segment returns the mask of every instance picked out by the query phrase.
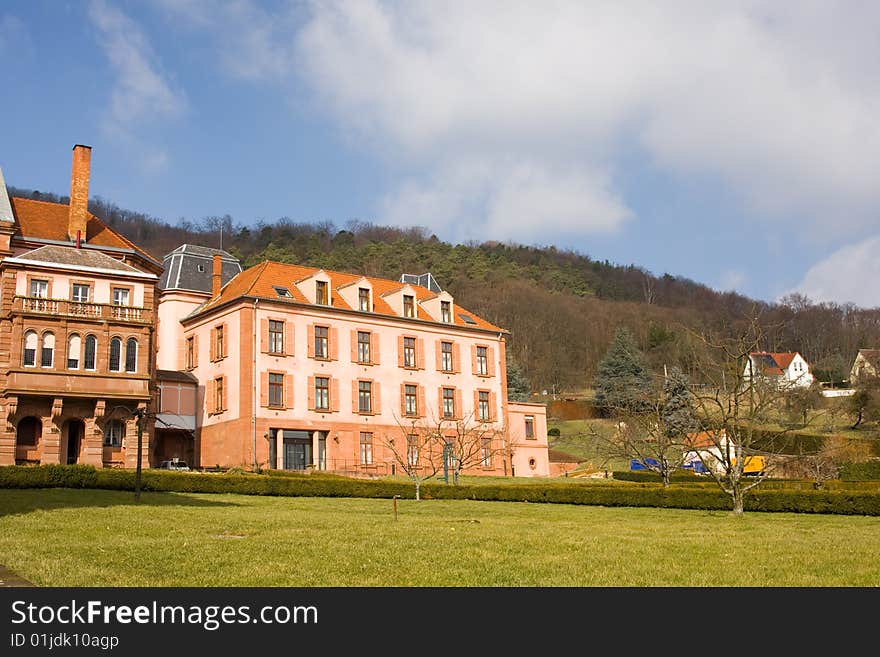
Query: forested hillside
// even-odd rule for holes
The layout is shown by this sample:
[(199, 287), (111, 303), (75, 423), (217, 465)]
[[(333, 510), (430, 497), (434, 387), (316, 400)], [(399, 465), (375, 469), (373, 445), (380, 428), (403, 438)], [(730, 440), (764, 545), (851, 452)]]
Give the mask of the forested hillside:
[[(220, 243), (247, 267), (267, 259), (396, 279), (403, 273), (432, 272), (442, 287), (448, 290), (462, 306), (511, 331), (509, 354), (522, 369), (535, 390), (546, 389), (561, 392), (586, 388), (618, 325), (626, 325), (634, 332), (654, 369), (677, 364), (687, 373), (695, 339), (688, 331), (724, 333), (736, 330), (750, 314), (758, 314), (767, 332), (766, 351), (798, 350), (807, 357), (820, 380), (844, 379), (859, 347), (880, 347), (880, 309), (864, 309), (833, 303), (814, 304), (797, 295), (777, 304), (756, 301), (735, 293), (721, 293), (692, 280), (666, 274), (657, 276), (635, 265), (618, 265), (569, 250), (492, 242), (451, 245), (420, 228), (399, 229), (352, 221), (341, 228), (330, 223), (301, 223), (285, 218), (252, 226), (236, 225), (230, 217), (210, 217), (197, 222), (182, 220), (171, 224), (98, 198), (90, 203), (91, 212), (158, 258), (185, 242), (219, 248)], [(67, 198), (10, 187), (10, 194), (66, 203)]]

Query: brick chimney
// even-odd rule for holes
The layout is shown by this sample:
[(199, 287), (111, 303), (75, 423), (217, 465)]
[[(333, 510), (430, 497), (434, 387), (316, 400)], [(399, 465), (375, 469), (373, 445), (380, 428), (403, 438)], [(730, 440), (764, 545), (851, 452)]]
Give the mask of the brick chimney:
[(79, 239), (84, 242), (88, 239), (86, 231), (88, 219), (88, 194), (90, 175), (90, 161), (91, 147), (78, 144), (73, 149), (68, 230), (68, 236), (71, 241), (75, 241)]
[(221, 257), (218, 253), (213, 256), (212, 287), (212, 297), (215, 297), (219, 295), (222, 285), (222, 262)]

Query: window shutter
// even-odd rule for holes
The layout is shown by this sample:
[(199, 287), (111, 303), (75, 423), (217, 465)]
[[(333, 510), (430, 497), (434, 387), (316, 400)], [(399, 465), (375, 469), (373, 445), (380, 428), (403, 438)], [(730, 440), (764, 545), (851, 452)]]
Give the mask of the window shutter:
[(425, 369), (425, 353), (424, 340), (421, 338), (417, 338), (416, 343), (416, 365), (417, 369)]
[(214, 398), (215, 394), (215, 383), (214, 379), (209, 379), (205, 388), (205, 401), (206, 415), (212, 415), (215, 411), (215, 402)]
[(481, 421), (479, 407), (479, 391), (475, 390), (473, 394), (473, 416), (474, 420), (478, 422)]
[(405, 367), (404, 350), (404, 336), (398, 336), (398, 367)]
[(378, 381), (374, 381), (372, 385), (372, 412), (375, 414), (379, 414), (381, 411), (381, 400), (380, 393), (381, 385)]
[(315, 405), (316, 401), (315, 394), (315, 376), (309, 376), (307, 380), (308, 390), (307, 394), (308, 398), (308, 410), (315, 410)]
[(332, 378), (330, 382), (330, 406), (332, 412), (339, 412), (340, 408), (339, 389), (339, 380), (336, 378)]
[[(308, 358), (315, 358), (315, 324), (309, 324), (307, 328), (307, 352)], [(314, 408), (314, 406), (310, 404), (310, 408)]]
[(290, 409), (294, 407), (293, 374), (285, 374), (283, 378), (283, 404), (285, 408)]
[(470, 348), (471, 354), (472, 374), (478, 374), (479, 370), (478, 371), (477, 354), (477, 345), (471, 345)]
[(339, 360), (339, 351), (338, 328), (332, 327), (329, 331), (329, 339), (330, 343), (329, 348), (330, 353), (329, 354), (331, 360)]
[(417, 415), (420, 417), (424, 417), (427, 415), (425, 403), (425, 390), (424, 386), (419, 385), (417, 388)]
[(222, 349), (222, 353), (218, 354), (218, 358), (223, 358), (227, 356), (229, 352), (229, 345), (230, 333), (229, 328), (227, 323), (222, 324), (223, 340)]
[(352, 413), (358, 414), (359, 410), (358, 380), (352, 380), (352, 387), (351, 385), (352, 393), (351, 397), (352, 403)]
[(269, 406), (269, 373), (266, 371), (260, 373), (260, 378), (261, 381), (260, 386), (260, 405), (264, 407)]
[(220, 397), (218, 401), (218, 410), (226, 410), (227, 387), (227, 380), (225, 376), (220, 377), (221, 381), (222, 389)]
[(442, 371), (442, 361), (441, 357), (442, 353), (442, 341), (438, 340), (435, 343), (435, 351), (436, 371)]
[(456, 388), (454, 392), (454, 415), (455, 419), (463, 419), (463, 409), (462, 392), (460, 389)]
[(358, 333), (357, 329), (352, 329), (350, 332), (351, 340), (350, 338), (351, 350), (351, 362), (358, 363), (358, 355), (357, 351), (358, 343)]
[(295, 328), (292, 320), (286, 320), (284, 324), (284, 350), (286, 355), (293, 356), (295, 347)]
[(196, 332), (193, 336), (193, 364), (192, 362), (193, 367), (198, 367), (199, 341), (199, 337)]
[(443, 395), (443, 386), (438, 387), (438, 418), (442, 419), (444, 418)]
[(261, 352), (266, 354), (269, 350), (269, 318), (263, 318), (260, 320), (261, 332)]
[(461, 373), (461, 366), (460, 343), (453, 343), (453, 373)]
[(210, 331), (210, 347), (209, 349), (210, 359), (213, 363), (217, 358), (216, 351), (216, 329), (212, 328)]
[(405, 384), (401, 383), (400, 386), (400, 413), (401, 417), (406, 416), (406, 407), (405, 388)]
[(497, 393), (493, 391), (489, 395), (489, 417), (491, 421), (497, 421), (497, 412), (496, 408), (497, 404)]
[(489, 377), (495, 377), (496, 367), (494, 355), (494, 349), (491, 347), (487, 347), (487, 371)]
[(370, 359), (372, 364), (379, 364), (380, 360), (379, 351), (379, 334), (375, 331), (371, 333), (370, 340)]

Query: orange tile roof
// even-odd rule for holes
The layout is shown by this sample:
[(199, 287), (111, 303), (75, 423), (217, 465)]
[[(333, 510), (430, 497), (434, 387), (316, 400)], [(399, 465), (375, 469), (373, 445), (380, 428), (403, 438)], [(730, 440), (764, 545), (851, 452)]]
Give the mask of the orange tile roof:
[(687, 446), (692, 449), (709, 448), (717, 446), (724, 443), (726, 433), (724, 429), (713, 431), (705, 431), (687, 434)]
[[(69, 205), (16, 197), (10, 197), (16, 224), (15, 237), (31, 238), (69, 242), (68, 231)], [(154, 262), (154, 258), (108, 226), (89, 212), (86, 230), (86, 241), (89, 245), (112, 247), (132, 250)]]
[[(374, 314), (399, 317), (383, 297), (387, 293), (399, 290), (408, 285), (412, 288), (418, 301), (423, 301), (436, 296), (434, 292), (421, 286), (385, 279), (369, 277), (358, 274), (345, 273), (270, 261), (265, 261), (240, 273), (223, 287), (219, 295), (208, 301), (198, 312), (201, 312), (243, 296), (263, 298), (283, 303), (287, 302), (310, 303), (294, 283), (308, 278), (322, 270), (329, 276), (331, 290), (335, 291), (340, 287), (356, 282), (364, 278), (370, 282), (373, 290)], [(453, 303), (454, 325), (466, 328), (476, 328), (494, 331), (505, 331)], [(355, 310), (346, 303), (341, 294), (331, 294), (331, 307), (349, 310)], [(289, 290), (291, 297), (286, 298), (278, 296), (273, 286), (283, 286)], [(436, 321), (417, 305), (417, 318), (426, 321)], [(471, 316), (476, 324), (465, 323), (459, 316), (463, 312)]]

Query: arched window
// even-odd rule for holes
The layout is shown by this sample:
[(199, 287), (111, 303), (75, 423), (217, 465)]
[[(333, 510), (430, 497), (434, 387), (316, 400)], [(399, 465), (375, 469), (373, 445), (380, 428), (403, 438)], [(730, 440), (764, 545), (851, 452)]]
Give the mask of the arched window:
[(23, 366), (30, 367), (34, 367), (36, 364), (36, 356), (38, 344), (38, 334), (34, 331), (27, 331), (25, 335), (24, 343), (23, 362)]
[(53, 367), (54, 357), (55, 337), (53, 333), (47, 331), (43, 336), (41, 354), (41, 367), (49, 368)]
[(16, 431), (16, 444), (22, 446), (36, 446), (41, 435), (42, 429), (42, 423), (38, 418), (30, 416), (22, 419), (18, 424)]
[(67, 368), (75, 370), (79, 368), (80, 364), (81, 342), (81, 338), (78, 334), (74, 334), (69, 337), (68, 343), (67, 362)]
[(119, 420), (110, 420), (105, 427), (104, 434), (103, 445), (111, 447), (120, 447), (125, 433), (125, 424)]
[(136, 372), (137, 364), (137, 348), (138, 346), (136, 338), (129, 338), (126, 343), (125, 362), (125, 372)]
[(109, 363), (109, 370), (116, 372), (121, 371), (121, 354), (122, 342), (120, 338), (115, 337), (110, 340)]
[(88, 370), (92, 370), (96, 369), (96, 363), (97, 341), (96, 337), (93, 335), (86, 336), (84, 355), (84, 369)]

